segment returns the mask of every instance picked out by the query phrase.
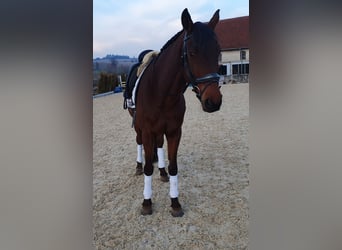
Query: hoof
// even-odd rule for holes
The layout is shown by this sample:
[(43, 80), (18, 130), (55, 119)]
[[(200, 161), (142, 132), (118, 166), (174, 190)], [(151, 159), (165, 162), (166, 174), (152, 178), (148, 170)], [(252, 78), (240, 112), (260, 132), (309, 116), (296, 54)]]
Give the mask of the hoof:
[(164, 182), (169, 182), (169, 176), (167, 175), (161, 175), (160, 178), (161, 181)]
[(171, 198), (171, 213), (173, 217), (181, 217), (185, 214), (184, 213), (180, 204), (178, 200), (178, 198)]
[(143, 170), (142, 163), (137, 163), (136, 171), (135, 175), (142, 175), (143, 174)]
[(135, 175), (142, 175), (143, 173), (142, 169), (136, 169), (136, 171)]
[(152, 213), (152, 206), (143, 206), (141, 210), (141, 215), (151, 215)]
[(181, 207), (179, 208), (172, 208), (171, 213), (172, 216), (175, 217), (181, 217), (185, 214), (184, 213)]
[(159, 168), (160, 174), (160, 180), (163, 182), (167, 182), (169, 181), (169, 177), (165, 169), (166, 168)]
[(152, 213), (152, 204), (151, 199), (146, 200), (145, 198), (142, 204), (141, 214), (144, 215), (151, 215)]

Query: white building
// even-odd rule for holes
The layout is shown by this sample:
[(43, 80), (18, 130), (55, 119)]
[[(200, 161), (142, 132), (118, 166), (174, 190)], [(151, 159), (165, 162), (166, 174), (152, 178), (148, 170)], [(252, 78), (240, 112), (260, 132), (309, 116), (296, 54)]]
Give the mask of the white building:
[(232, 81), (241, 82), (248, 82), (249, 78), (249, 16), (239, 17), (230, 19), (226, 19), (220, 20), (215, 29), (221, 48), (220, 69), (220, 74), (224, 76), (224, 82), (228, 83), (228, 82)]

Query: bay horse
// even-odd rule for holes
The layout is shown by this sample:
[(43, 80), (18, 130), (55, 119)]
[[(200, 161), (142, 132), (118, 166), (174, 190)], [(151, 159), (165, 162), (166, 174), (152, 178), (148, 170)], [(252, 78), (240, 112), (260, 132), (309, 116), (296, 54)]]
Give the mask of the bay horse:
[(167, 141), (168, 158), (169, 162), (168, 169), (170, 186), (171, 210), (171, 215), (175, 217), (181, 217), (184, 213), (178, 199), (178, 178), (177, 153), (181, 137), (182, 127), (185, 111), (185, 102), (184, 93), (189, 85), (191, 85), (205, 112), (214, 112), (220, 109), (222, 101), (222, 96), (218, 82), (219, 78), (218, 71), (219, 67), (218, 63), (220, 48), (215, 34), (214, 29), (219, 20), (219, 10), (216, 11), (208, 23), (193, 22), (187, 9), (184, 9), (181, 16), (182, 29), (165, 44), (158, 55), (145, 70), (139, 82), (135, 105), (134, 125), (138, 147), (138, 158), (142, 159), (142, 145), (145, 153), (145, 162), (143, 170), (144, 176), (144, 189), (143, 194), (144, 198), (141, 211), (142, 215), (152, 214), (152, 182), (154, 147), (157, 147), (158, 161), (158, 166), (161, 171), (161, 176), (166, 176), (163, 146), (165, 134)]

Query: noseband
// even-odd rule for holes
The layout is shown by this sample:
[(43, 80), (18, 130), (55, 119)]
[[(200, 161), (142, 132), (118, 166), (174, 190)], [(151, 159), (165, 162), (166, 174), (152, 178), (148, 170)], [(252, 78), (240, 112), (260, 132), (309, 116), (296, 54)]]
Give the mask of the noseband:
[[(204, 92), (208, 86), (215, 82), (217, 85), (220, 77), (221, 76), (217, 73), (210, 73), (202, 77), (198, 78), (194, 77), (194, 76), (191, 70), (188, 60), (187, 46), (187, 42), (192, 35), (187, 35), (187, 33), (185, 33), (183, 41), (182, 57), (183, 61), (184, 68), (187, 75), (190, 80), (186, 86), (187, 88), (189, 84), (192, 86), (193, 90), (196, 94), (196, 96), (201, 102), (201, 97)], [(204, 83), (207, 82), (202, 92), (198, 86), (198, 84), (203, 83)]]

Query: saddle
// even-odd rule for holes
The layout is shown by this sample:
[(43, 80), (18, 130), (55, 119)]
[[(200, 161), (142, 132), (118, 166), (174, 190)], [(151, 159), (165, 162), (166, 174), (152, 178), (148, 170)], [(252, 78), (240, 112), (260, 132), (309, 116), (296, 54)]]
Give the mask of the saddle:
[(136, 93), (139, 82), (140, 79), (143, 74), (144, 71), (154, 58), (156, 58), (160, 51), (146, 50), (142, 52), (141, 52), (138, 58), (139, 58), (139, 62), (133, 65), (130, 70), (124, 94), (124, 103), (123, 108), (125, 109), (129, 108), (135, 110), (135, 101)]
[(137, 73), (137, 77), (139, 77), (141, 75), (143, 71), (155, 57), (157, 57), (159, 53), (159, 51), (151, 51), (146, 54), (145, 54), (139, 67), (138, 68)]

